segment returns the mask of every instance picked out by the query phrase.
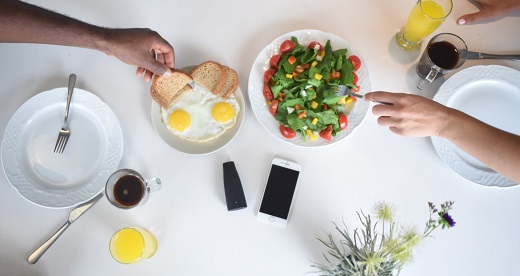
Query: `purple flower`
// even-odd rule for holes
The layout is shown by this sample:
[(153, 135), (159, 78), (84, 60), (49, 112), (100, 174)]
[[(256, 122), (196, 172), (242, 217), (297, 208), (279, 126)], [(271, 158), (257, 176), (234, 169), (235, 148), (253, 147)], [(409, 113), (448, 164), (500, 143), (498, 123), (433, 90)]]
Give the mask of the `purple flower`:
[(446, 226), (452, 227), (456, 224), (452, 217), (447, 213), (447, 212), (442, 214), (442, 219), (443, 229), (445, 225)]

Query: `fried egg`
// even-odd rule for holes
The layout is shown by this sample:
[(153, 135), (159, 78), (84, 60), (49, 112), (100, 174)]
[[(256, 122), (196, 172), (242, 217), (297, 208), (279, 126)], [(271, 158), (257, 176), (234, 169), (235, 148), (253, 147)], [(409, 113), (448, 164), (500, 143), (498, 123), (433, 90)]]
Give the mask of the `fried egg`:
[(167, 110), (163, 108), (161, 110), (162, 122), (170, 132), (183, 139), (199, 142), (205, 142), (216, 138), (223, 134), (226, 130), (234, 126), (236, 122), (240, 107), (236, 98), (232, 95), (226, 99), (217, 96), (197, 85), (193, 90), (189, 91), (180, 98)]

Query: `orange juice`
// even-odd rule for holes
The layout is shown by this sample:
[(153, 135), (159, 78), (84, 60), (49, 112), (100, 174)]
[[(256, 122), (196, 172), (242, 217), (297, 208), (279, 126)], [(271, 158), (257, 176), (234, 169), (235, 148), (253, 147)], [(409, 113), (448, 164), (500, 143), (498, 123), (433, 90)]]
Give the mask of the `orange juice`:
[(415, 5), (410, 14), (404, 31), (404, 37), (407, 41), (412, 42), (418, 42), (430, 34), (438, 28), (446, 17), (447, 15), (444, 10), (442, 6), (438, 3), (434, 1), (430, 0), (431, 1), (420, 1)]
[(141, 260), (147, 259), (154, 255), (157, 249), (157, 240), (151, 233), (143, 229), (137, 228), (125, 228), (116, 232), (112, 237), (110, 244), (110, 251), (114, 259), (121, 263), (128, 264), (137, 262)]

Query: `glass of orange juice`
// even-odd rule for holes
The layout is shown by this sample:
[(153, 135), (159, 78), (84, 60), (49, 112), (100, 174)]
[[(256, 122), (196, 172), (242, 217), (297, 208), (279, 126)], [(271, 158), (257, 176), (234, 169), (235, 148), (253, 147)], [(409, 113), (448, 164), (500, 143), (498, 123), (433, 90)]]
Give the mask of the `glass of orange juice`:
[(422, 44), (422, 40), (437, 29), (447, 17), (451, 13), (453, 5), (452, 0), (418, 0), (416, 4), (413, 8), (408, 18), (406, 26), (398, 31), (395, 37), (397, 44), (401, 49), (409, 51), (416, 50), (420, 48)]
[(134, 227), (130, 228), (124, 228), (117, 231), (111, 238), (109, 247), (112, 257), (117, 261), (123, 264), (132, 264), (149, 258), (153, 256), (157, 250), (158, 244), (155, 236), (148, 231), (141, 228)]

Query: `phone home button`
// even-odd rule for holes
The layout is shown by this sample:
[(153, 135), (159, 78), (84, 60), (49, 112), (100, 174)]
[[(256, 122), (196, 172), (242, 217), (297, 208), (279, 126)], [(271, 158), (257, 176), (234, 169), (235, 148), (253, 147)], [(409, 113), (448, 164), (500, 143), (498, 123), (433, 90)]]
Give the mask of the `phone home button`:
[(274, 216), (270, 216), (269, 219), (270, 222), (274, 222), (275, 221), (275, 217)]

